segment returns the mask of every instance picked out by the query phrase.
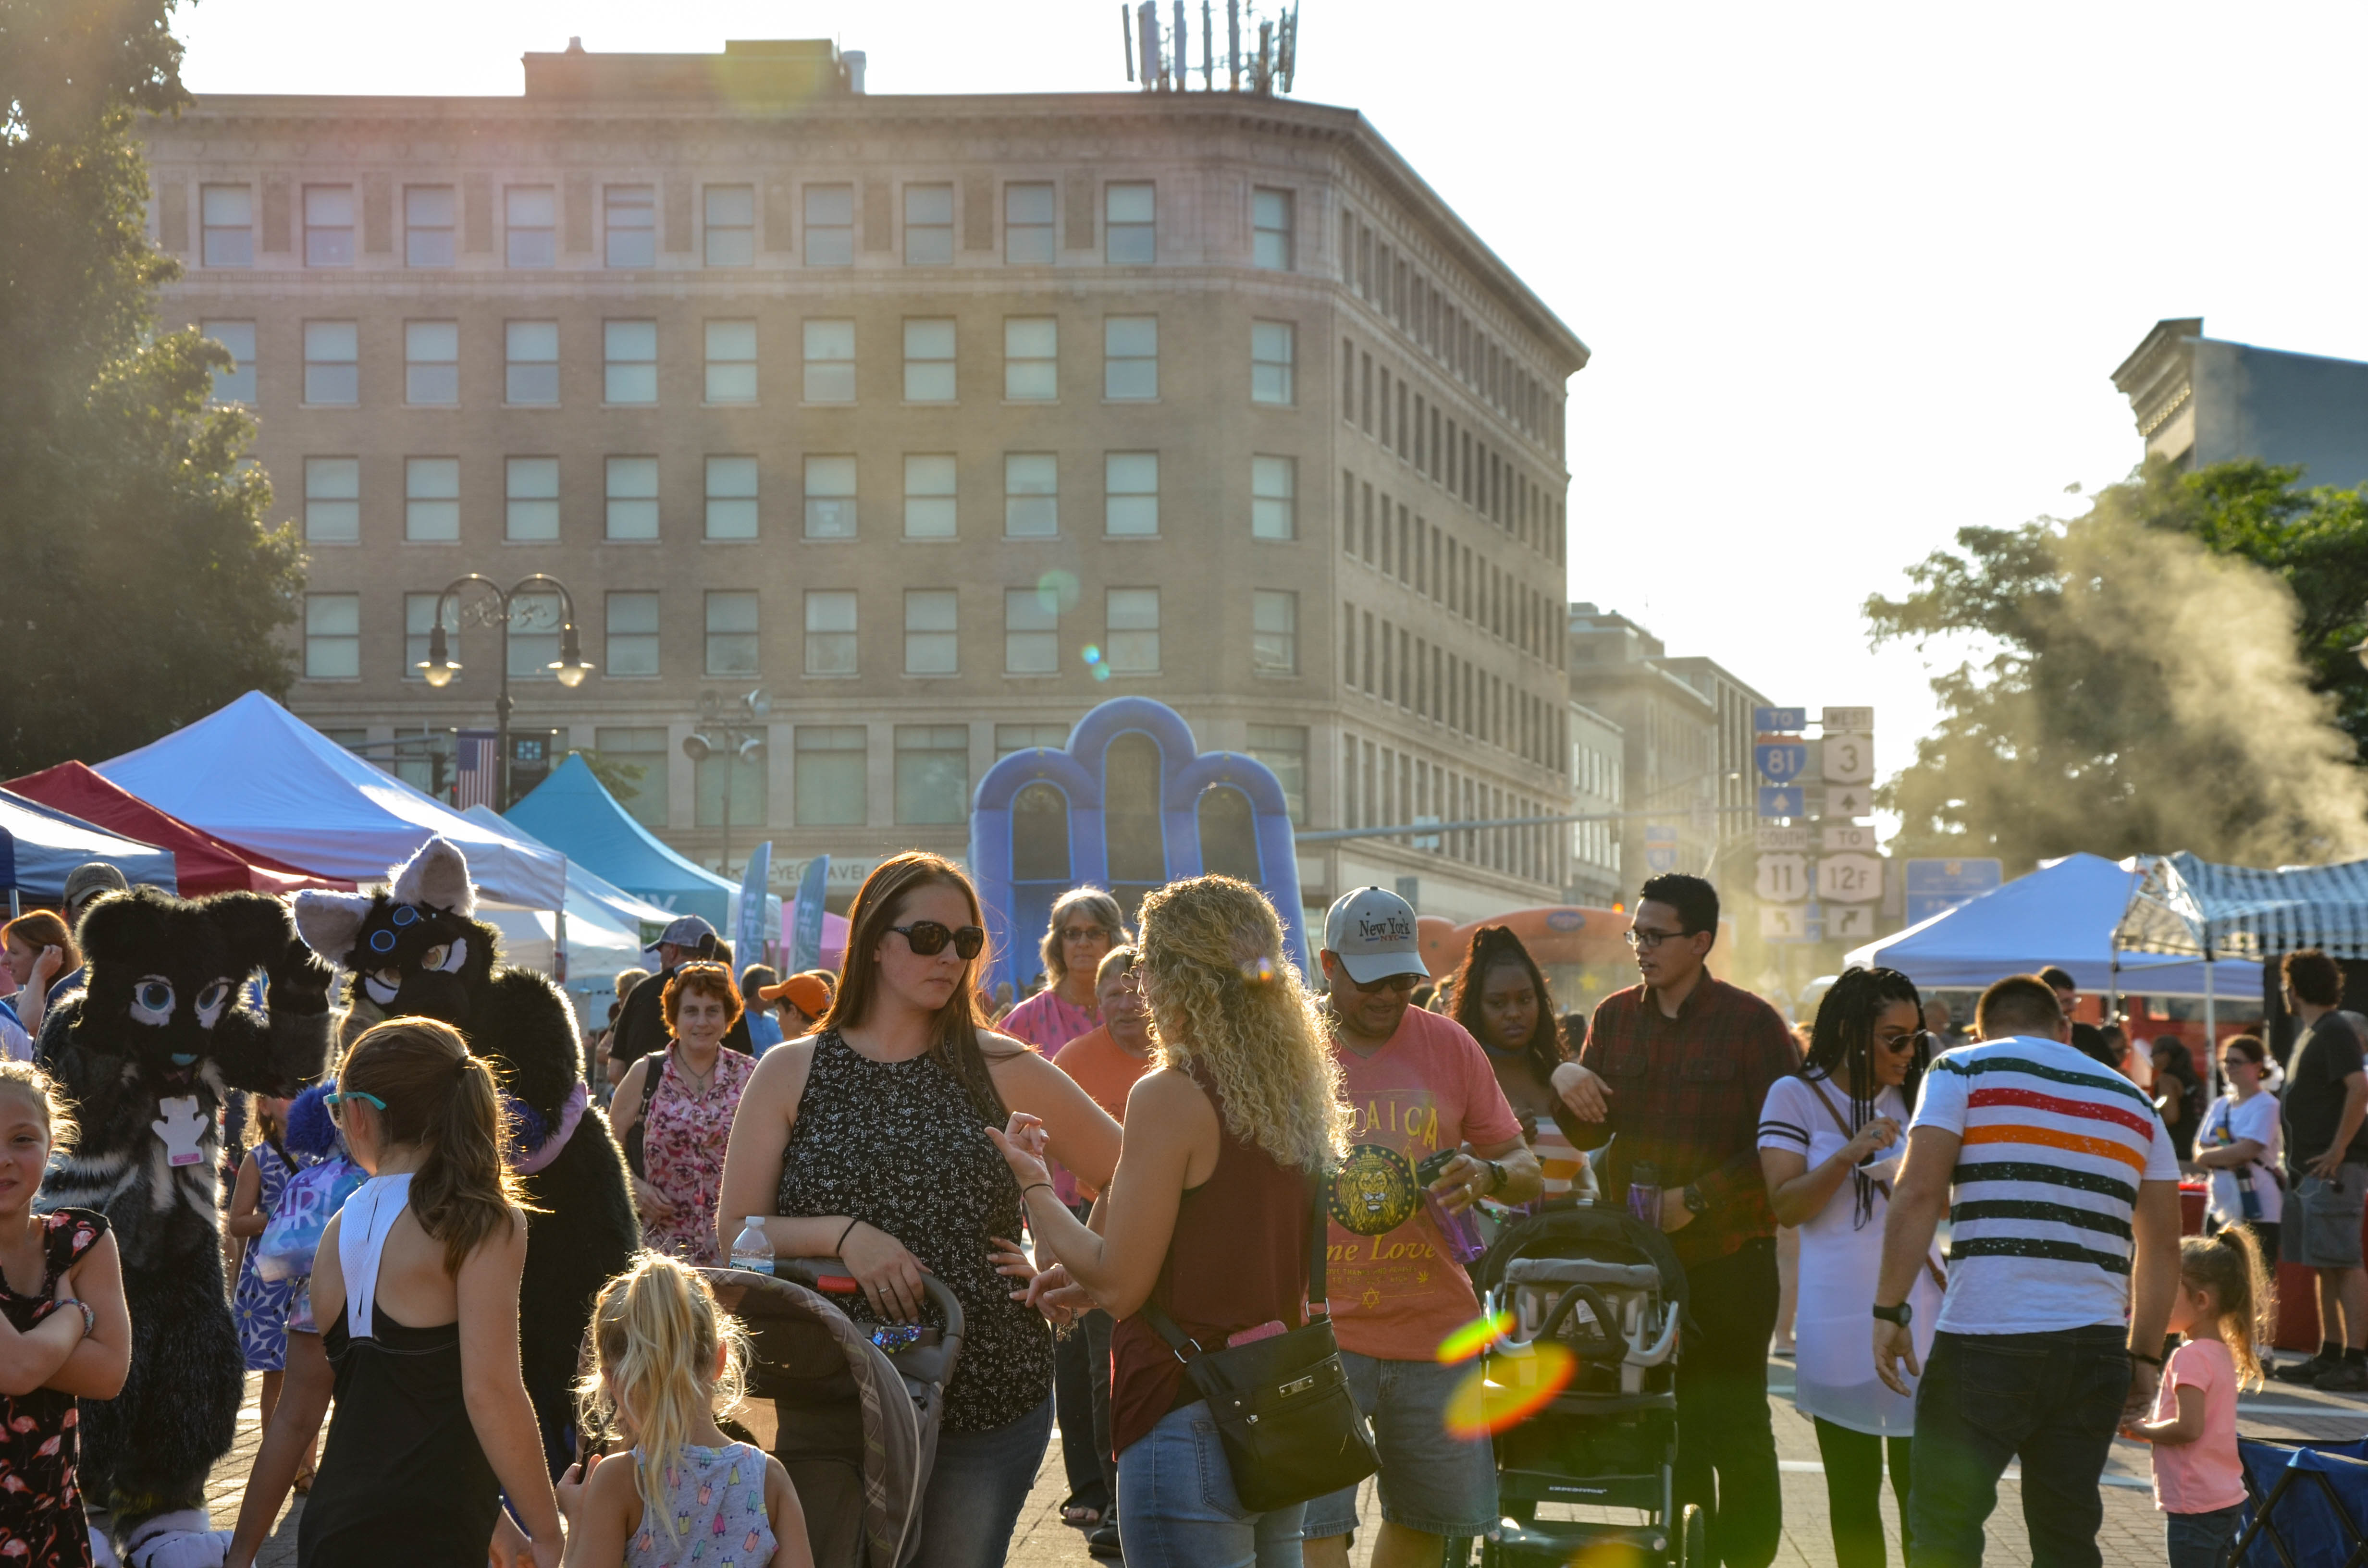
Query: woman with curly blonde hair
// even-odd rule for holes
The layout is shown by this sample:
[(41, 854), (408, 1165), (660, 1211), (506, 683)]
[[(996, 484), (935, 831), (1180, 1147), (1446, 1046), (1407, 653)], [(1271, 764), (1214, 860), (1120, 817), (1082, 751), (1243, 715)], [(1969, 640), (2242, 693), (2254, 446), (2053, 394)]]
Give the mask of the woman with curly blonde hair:
[(1120, 1320), (1111, 1338), (1110, 1428), (1119, 1460), (1119, 1519), (1123, 1549), (1130, 1561), (1274, 1568), (1299, 1563), (1300, 1506), (1252, 1515), (1241, 1510), (1224, 1455), (1202, 1401), (1186, 1403), (1182, 1364), (1144, 1317), (1154, 1305), (1200, 1346), (1214, 1347), (1281, 1333), (1304, 1324), (1313, 1202), (1319, 1176), (1346, 1153), (1347, 1110), (1338, 1099), (1339, 1076), (1314, 1003), (1283, 954), (1281, 921), (1257, 888), (1214, 874), (1172, 884), (1148, 895), (1140, 913), (1140, 983), (1152, 1017), (1155, 1067), (1132, 1088), (1118, 1168), (1102, 1192), (1099, 1235), (1061, 1205), (1046, 1175), (1037, 1119), (1016, 1113), (996, 1141), (1021, 1184), (1032, 1231), (1059, 1264), (1031, 1282), (1029, 1296), (1056, 1312), (1098, 1305)]

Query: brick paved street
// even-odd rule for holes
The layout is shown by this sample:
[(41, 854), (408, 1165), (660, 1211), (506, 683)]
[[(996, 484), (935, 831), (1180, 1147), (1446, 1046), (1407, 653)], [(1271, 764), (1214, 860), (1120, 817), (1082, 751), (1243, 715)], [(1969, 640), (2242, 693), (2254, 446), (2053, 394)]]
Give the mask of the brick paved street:
[[(1775, 1429), (1783, 1474), (1785, 1530), (1779, 1568), (1828, 1568), (1833, 1560), (1814, 1436), (1808, 1422), (1793, 1412), (1788, 1392), (1775, 1395)], [(2106, 1568), (2153, 1568), (2163, 1561), (2162, 1524), (2146, 1486), (2146, 1455), (2143, 1445), (2117, 1441), (2106, 1488), (2102, 1545)], [(2350, 1441), (2368, 1434), (2368, 1402), (2274, 1386), (2242, 1402), (2241, 1428), (2248, 1437), (2283, 1441)], [(1082, 1568), (1091, 1561), (1079, 1532), (1062, 1525), (1058, 1510), (1064, 1489), (1057, 1436), (1015, 1535), (1009, 1560), (1014, 1568)], [(215, 1523), (225, 1528), (233, 1524), (246, 1470), (259, 1435), (256, 1400), (260, 1381), (250, 1379), (238, 1446), (219, 1469), (208, 1491)], [(1991, 1521), (1989, 1562), (2027, 1565), (2031, 1559), (2012, 1483), (2001, 1487), (2000, 1509)], [(283, 1517), (259, 1562), (263, 1568), (293, 1568), (298, 1503)], [(1793, 1371), (1788, 1362), (1770, 1362), (1770, 1384), (1788, 1391)], [(1884, 1506), (1896, 1562), (1896, 1517), (1886, 1491)], [(1370, 1532), (1363, 1534), (1356, 1561), (1360, 1566), (1369, 1560)], [(1369, 1495), (1366, 1517), (1378, 1518)]]

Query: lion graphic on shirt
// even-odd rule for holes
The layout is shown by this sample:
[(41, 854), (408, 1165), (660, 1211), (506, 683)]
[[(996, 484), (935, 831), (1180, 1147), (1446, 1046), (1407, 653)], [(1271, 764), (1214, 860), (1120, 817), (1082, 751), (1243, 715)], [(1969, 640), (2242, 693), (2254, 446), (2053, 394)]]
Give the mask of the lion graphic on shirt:
[(1354, 1145), (1334, 1180), (1330, 1203), (1332, 1217), (1346, 1230), (1356, 1235), (1377, 1236), (1396, 1229), (1412, 1216), (1419, 1200), (1419, 1187), (1413, 1166), (1399, 1151), (1374, 1143)]

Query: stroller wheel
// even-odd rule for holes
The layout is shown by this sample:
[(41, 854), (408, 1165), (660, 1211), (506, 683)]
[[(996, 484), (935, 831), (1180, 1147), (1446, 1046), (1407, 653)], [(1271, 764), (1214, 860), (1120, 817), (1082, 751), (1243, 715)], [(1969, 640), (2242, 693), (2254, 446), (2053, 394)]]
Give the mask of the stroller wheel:
[(1674, 1568), (1711, 1568), (1705, 1516), (1698, 1505), (1686, 1505), (1683, 1510), (1679, 1551)]

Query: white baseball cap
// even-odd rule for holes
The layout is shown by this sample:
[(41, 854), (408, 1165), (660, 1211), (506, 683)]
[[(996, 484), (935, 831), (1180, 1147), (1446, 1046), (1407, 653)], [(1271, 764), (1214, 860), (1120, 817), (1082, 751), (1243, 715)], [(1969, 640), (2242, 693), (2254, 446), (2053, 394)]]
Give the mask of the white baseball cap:
[(1428, 966), (1420, 956), (1416, 913), (1409, 903), (1397, 894), (1374, 885), (1347, 892), (1330, 906), (1325, 926), (1325, 949), (1338, 954), (1352, 980), (1367, 986), (1400, 974), (1429, 975)]

